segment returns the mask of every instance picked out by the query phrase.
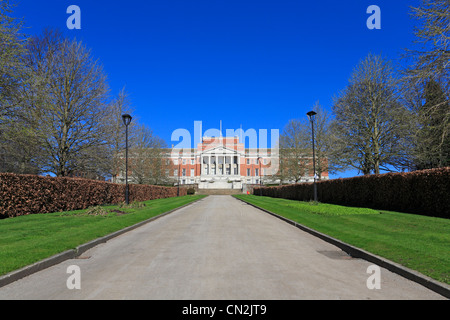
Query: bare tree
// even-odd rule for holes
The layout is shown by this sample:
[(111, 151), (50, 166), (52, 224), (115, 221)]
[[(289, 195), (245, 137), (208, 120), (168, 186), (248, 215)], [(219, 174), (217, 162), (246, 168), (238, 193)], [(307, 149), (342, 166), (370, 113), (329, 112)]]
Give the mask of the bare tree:
[(296, 183), (306, 176), (312, 166), (308, 164), (309, 160), (308, 155), (309, 157), (308, 151), (311, 145), (311, 138), (307, 124), (303, 121), (291, 119), (284, 128), (282, 133), (280, 136), (280, 146), (279, 151), (280, 155), (280, 164), (277, 176), (280, 181), (293, 181)]
[(339, 169), (354, 168), (367, 175), (371, 173), (380, 174), (380, 169), (388, 171), (397, 170), (405, 168), (405, 158), (408, 150), (405, 146), (406, 134), (408, 127), (403, 120), (409, 116), (406, 108), (401, 105), (398, 100), (397, 84), (391, 64), (380, 56), (369, 54), (355, 69), (350, 79), (347, 87), (335, 101), (333, 106), (334, 120), (332, 125), (333, 135), (332, 143), (334, 150), (332, 154), (332, 161)]
[(412, 113), (411, 119), (412, 123), (411, 132), (412, 146), (410, 155), (411, 169), (419, 169), (448, 166), (450, 162), (450, 51), (450, 2), (446, 0), (422, 0), (420, 6), (412, 8), (412, 15), (420, 24), (415, 30), (416, 39), (414, 49), (406, 50), (404, 58), (411, 60), (408, 67), (404, 70), (404, 75), (402, 83), (404, 92), (404, 98)]
[[(290, 180), (297, 183), (306, 176), (310, 175), (314, 175), (313, 168), (313, 158), (312, 145), (311, 124), (306, 116), (301, 120), (290, 120), (284, 129), (280, 137), (280, 166), (277, 178), (281, 180)], [(329, 171), (328, 158), (330, 139), (329, 135), (330, 115), (318, 102), (314, 105), (313, 110), (317, 113), (314, 124), (315, 132), (316, 172), (319, 179), (322, 179), (324, 173)]]
[(22, 21), (11, 16), (13, 7), (8, 0), (0, 2), (0, 171), (20, 173), (37, 173), (38, 169), (33, 161), (33, 154), (36, 150), (33, 139), (33, 132), (26, 120), (23, 105), (23, 99), (22, 92), (26, 91), (30, 85), (32, 77), (28, 71), (25, 61), (27, 39), (21, 32), (23, 25)]
[(0, 2), (0, 121), (3, 119), (17, 108), (17, 100), (18, 90), (23, 84), (25, 80), (26, 70), (23, 58), (26, 51), (26, 38), (20, 33), (22, 26), (22, 21), (10, 16), (12, 12), (13, 7), (8, 0)]
[[(119, 173), (125, 171), (125, 163), (122, 158), (123, 150), (125, 150), (125, 145), (126, 141), (125, 132), (122, 116), (124, 114), (133, 114), (133, 109), (128, 94), (124, 88), (123, 88), (114, 99), (110, 103), (108, 107), (109, 110), (106, 122), (110, 124), (109, 129), (109, 149), (108, 153), (111, 155), (109, 164), (110, 166), (109, 171), (113, 182), (118, 182), (117, 177)], [(129, 128), (131, 139), (135, 130), (136, 123), (136, 119), (134, 119), (129, 126)]]
[(319, 180), (322, 179), (323, 173), (333, 171), (333, 167), (330, 167), (330, 163), (329, 158), (331, 150), (331, 132), (330, 128), (331, 122), (331, 114), (324, 108), (317, 101), (312, 110), (317, 113), (315, 116), (314, 130), (315, 132), (315, 145), (316, 173)]
[(108, 125), (105, 121), (109, 112), (106, 106), (107, 90), (106, 77), (99, 62), (93, 59), (90, 52), (82, 43), (63, 38), (58, 32), (46, 31), (42, 36), (31, 39), (29, 49), (30, 53), (29, 57), (31, 66), (38, 77), (40, 91), (33, 109), (33, 114), (39, 121), (42, 155), (40, 165), (43, 172), (51, 172), (58, 176), (67, 176), (79, 171), (86, 171), (101, 175), (103, 170), (92, 164), (102, 162), (102, 157), (107, 156), (103, 151), (103, 147), (108, 143)]
[(406, 56), (412, 60), (412, 64), (407, 73), (408, 80), (417, 85), (425, 80), (432, 78), (436, 80), (441, 80), (446, 79), (444, 89), (448, 92), (449, 87), (450, 53), (450, 2), (447, 0), (422, 0), (421, 6), (416, 7), (412, 7), (412, 16), (421, 24), (415, 30), (416, 42), (417, 49), (407, 49)]
[(167, 162), (166, 146), (165, 142), (159, 137), (153, 134), (153, 132), (147, 127), (143, 125), (140, 125), (136, 127), (132, 143), (133, 147), (130, 154), (130, 168), (132, 181), (138, 184), (147, 184), (156, 185), (169, 183), (168, 170), (171, 164)]

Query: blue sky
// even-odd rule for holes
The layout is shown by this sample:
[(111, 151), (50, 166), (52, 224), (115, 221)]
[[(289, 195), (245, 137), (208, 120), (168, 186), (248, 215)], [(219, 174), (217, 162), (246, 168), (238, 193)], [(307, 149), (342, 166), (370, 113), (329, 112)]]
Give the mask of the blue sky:
[[(194, 121), (202, 121), (203, 129), (218, 128), (221, 120), (225, 129), (282, 129), (290, 119), (305, 117), (316, 101), (331, 111), (332, 99), (345, 87), (354, 67), (370, 52), (383, 54), (391, 60), (398, 60), (404, 48), (411, 48), (413, 40), (413, 27), (416, 22), (409, 16), (409, 6), (418, 6), (419, 0), (347, 0), (339, 1), (319, 0), (315, 1), (273, 0), (166, 0), (154, 1), (130, 0), (126, 1), (86, 0), (16, 0), (15, 16), (24, 17), (27, 34), (39, 34), (46, 27), (59, 29), (67, 36), (82, 41), (103, 64), (113, 96), (125, 85), (135, 110), (134, 115), (170, 145), (172, 132), (179, 128), (194, 130)], [(67, 9), (71, 5), (78, 5), (81, 10), (81, 30), (70, 30), (66, 27)], [(381, 30), (370, 30), (365, 26), (369, 15), (365, 12), (371, 4), (381, 7)]]

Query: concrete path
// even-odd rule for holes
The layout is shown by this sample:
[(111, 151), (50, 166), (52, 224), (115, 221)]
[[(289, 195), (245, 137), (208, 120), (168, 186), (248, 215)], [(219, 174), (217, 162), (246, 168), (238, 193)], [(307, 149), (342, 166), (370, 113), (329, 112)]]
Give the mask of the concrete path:
[[(228, 196), (209, 196), (209, 197), (87, 251), (80, 259), (70, 260), (25, 278), (0, 289), (0, 299), (144, 299), (215, 300), (230, 299), (255, 300), (330, 299), (445, 299), (442, 296), (386, 270), (381, 268), (380, 279), (381, 289), (367, 289), (367, 280), (371, 275), (366, 272), (371, 263), (363, 260), (350, 258), (337, 248), (253, 207)], [(67, 289), (67, 279), (78, 274), (82, 289)], [(69, 266), (79, 266), (79, 273), (67, 273)], [(72, 285), (78, 282), (68, 281)]]

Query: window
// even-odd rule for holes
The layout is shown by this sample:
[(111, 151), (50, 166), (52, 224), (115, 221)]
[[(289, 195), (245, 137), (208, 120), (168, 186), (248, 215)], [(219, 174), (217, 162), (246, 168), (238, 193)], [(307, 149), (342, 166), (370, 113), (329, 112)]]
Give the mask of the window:
[(191, 165), (194, 165), (195, 163), (195, 159), (191, 159)]
[(195, 171), (196, 170), (192, 169), (190, 171), (190, 175), (192, 178), (195, 174), (194, 170)]
[(255, 176), (259, 176), (259, 169), (255, 168)]
[(187, 164), (186, 163), (186, 159), (183, 159), (182, 162), (183, 165)]
[(249, 164), (250, 164), (250, 159), (246, 159), (246, 163)]
[(176, 168), (174, 171), (174, 176), (178, 176), (178, 171)]
[(247, 176), (250, 176), (251, 174), (251, 169), (248, 168), (247, 171)]
[(186, 176), (186, 170), (184, 167), (182, 170), (182, 176)]

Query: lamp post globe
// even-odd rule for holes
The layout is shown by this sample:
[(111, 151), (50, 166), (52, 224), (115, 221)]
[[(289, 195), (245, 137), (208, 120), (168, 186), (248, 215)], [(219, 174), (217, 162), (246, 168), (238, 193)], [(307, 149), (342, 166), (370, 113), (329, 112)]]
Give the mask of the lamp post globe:
[(259, 155), (257, 159), (258, 160), (259, 168), (259, 186), (260, 196), (262, 196), (262, 178), (261, 165), (261, 161), (262, 159)]
[(125, 126), (127, 126), (131, 123), (132, 119), (132, 117), (128, 114), (124, 114), (123, 116), (122, 114), (122, 119)]
[(313, 111), (308, 112), (307, 114), (311, 121), (313, 121), (315, 116), (317, 113)]

